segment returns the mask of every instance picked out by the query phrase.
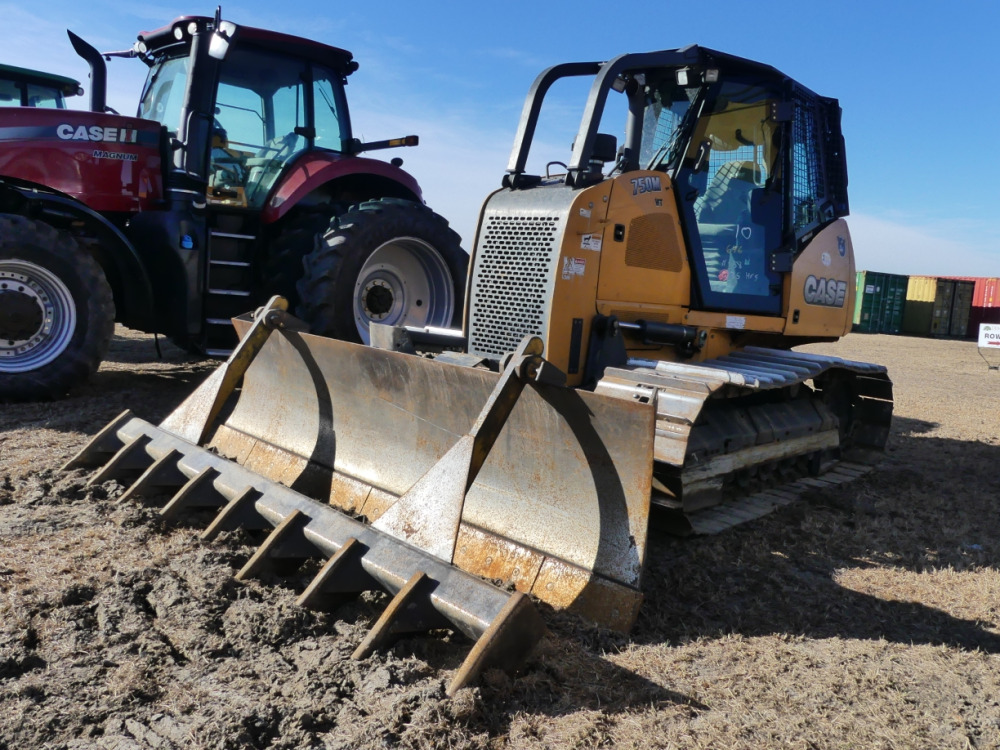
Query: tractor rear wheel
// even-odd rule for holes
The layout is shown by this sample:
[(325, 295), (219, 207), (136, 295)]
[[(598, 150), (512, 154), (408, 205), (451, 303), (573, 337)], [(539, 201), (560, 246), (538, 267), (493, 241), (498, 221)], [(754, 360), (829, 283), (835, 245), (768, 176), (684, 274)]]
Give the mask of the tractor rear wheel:
[(369, 326), (373, 323), (416, 326), (453, 327), (461, 323), (468, 257), (461, 247), (459, 235), (449, 228), (447, 221), (424, 206), (408, 200), (386, 198), (358, 204), (334, 219), (314, 251), (303, 258), (304, 275), (298, 283), (299, 303), (296, 314), (308, 322), (313, 333), (356, 342), (370, 343)]
[(73, 387), (85, 381), (97, 368), (107, 352), (114, 326), (114, 305), (111, 289), (98, 263), (81, 248), (74, 237), (47, 224), (14, 215), (2, 215), (0, 219), (0, 401), (42, 400), (63, 396)]
[(288, 299), (290, 310), (295, 311), (299, 305), (299, 293), (296, 285), (303, 275), (303, 259), (322, 244), (324, 235), (334, 218), (347, 210), (347, 205), (332, 203), (317, 208), (295, 213), (286, 218), (280, 231), (270, 244), (269, 254), (264, 265), (257, 297), (265, 301), (276, 293)]

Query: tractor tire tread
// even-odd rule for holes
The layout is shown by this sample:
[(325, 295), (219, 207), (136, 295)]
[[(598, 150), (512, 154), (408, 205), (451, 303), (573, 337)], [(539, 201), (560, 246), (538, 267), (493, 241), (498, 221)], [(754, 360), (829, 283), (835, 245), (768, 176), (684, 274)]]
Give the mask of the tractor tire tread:
[[(71, 234), (44, 222), (13, 214), (2, 214), (0, 218), (0, 260), (19, 257), (18, 250), (30, 262), (53, 260), (71, 272), (72, 278), (59, 277), (73, 292), (77, 310), (77, 326), (65, 350), (54, 360), (36, 369), (23, 372), (0, 372), (0, 401), (50, 400), (64, 396), (74, 387), (86, 381), (96, 371), (106, 355), (114, 332), (115, 307), (112, 290), (99, 264)], [(54, 273), (51, 266), (39, 263)]]

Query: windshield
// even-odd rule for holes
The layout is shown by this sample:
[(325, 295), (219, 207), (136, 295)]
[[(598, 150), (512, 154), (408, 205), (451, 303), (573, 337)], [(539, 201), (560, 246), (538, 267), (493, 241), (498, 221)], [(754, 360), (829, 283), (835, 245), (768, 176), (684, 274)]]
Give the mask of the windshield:
[(148, 75), (139, 107), (138, 116), (143, 119), (154, 120), (165, 126), (171, 135), (176, 136), (179, 127), (190, 62), (187, 56), (162, 58), (155, 62)]
[(644, 112), (640, 157), (640, 163), (651, 169), (663, 171), (672, 171), (689, 135), (690, 121), (698, 107), (694, 106), (702, 91), (701, 86), (683, 86), (676, 83), (675, 71), (671, 70), (670, 75), (659, 82), (648, 87)]
[(8, 80), (0, 80), (0, 106), (23, 106), (47, 108), (66, 109), (66, 104), (62, 92), (56, 88)]

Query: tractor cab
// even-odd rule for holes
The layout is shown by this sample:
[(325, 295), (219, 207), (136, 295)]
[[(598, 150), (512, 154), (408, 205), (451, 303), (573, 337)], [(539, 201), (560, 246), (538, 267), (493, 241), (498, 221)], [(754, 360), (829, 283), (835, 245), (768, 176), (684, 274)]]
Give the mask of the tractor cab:
[(798, 242), (809, 239), (817, 228), (847, 214), (846, 175), (837, 101), (816, 96), (768, 66), (705, 50), (694, 64), (667, 68), (648, 83), (643, 114), (639, 164), (646, 169), (666, 172), (673, 178), (684, 223), (688, 227), (696, 289), (704, 307), (773, 314), (780, 313), (784, 272), (789, 271)]
[(12, 106), (67, 109), (67, 98), (83, 94), (79, 81), (67, 77), (4, 64), (0, 64), (0, 106)]
[(216, 19), (184, 17), (161, 29), (141, 34), (135, 50), (151, 66), (138, 109), (138, 117), (160, 122), (167, 131), (174, 149), (174, 166), (190, 178), (203, 184), (209, 203), (260, 209), (280, 174), (304, 152), (319, 149), (336, 153), (347, 153), (352, 143), (344, 89), (347, 75), (358, 68), (349, 51), (274, 32), (239, 26)]

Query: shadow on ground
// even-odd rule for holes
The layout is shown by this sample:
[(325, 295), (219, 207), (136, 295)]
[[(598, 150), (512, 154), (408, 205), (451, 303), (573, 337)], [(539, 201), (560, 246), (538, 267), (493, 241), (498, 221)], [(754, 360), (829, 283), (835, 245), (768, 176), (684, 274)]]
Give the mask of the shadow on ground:
[[(1000, 516), (997, 512), (995, 468), (1000, 462), (999, 445), (928, 437), (935, 424), (897, 418), (887, 457), (872, 473), (850, 485), (823, 490), (771, 516), (716, 536), (679, 540), (657, 532), (651, 536), (644, 583), (645, 601), (632, 638), (643, 643), (730, 633), (752, 636), (779, 633), (821, 638), (883, 639), (904, 644), (930, 644), (1000, 653), (998, 623), (961, 619), (914, 600), (913, 575), (941, 570), (962, 571), (997, 567), (1000, 560)], [(839, 571), (888, 572), (879, 582), (880, 597), (848, 590), (835, 582)]]

